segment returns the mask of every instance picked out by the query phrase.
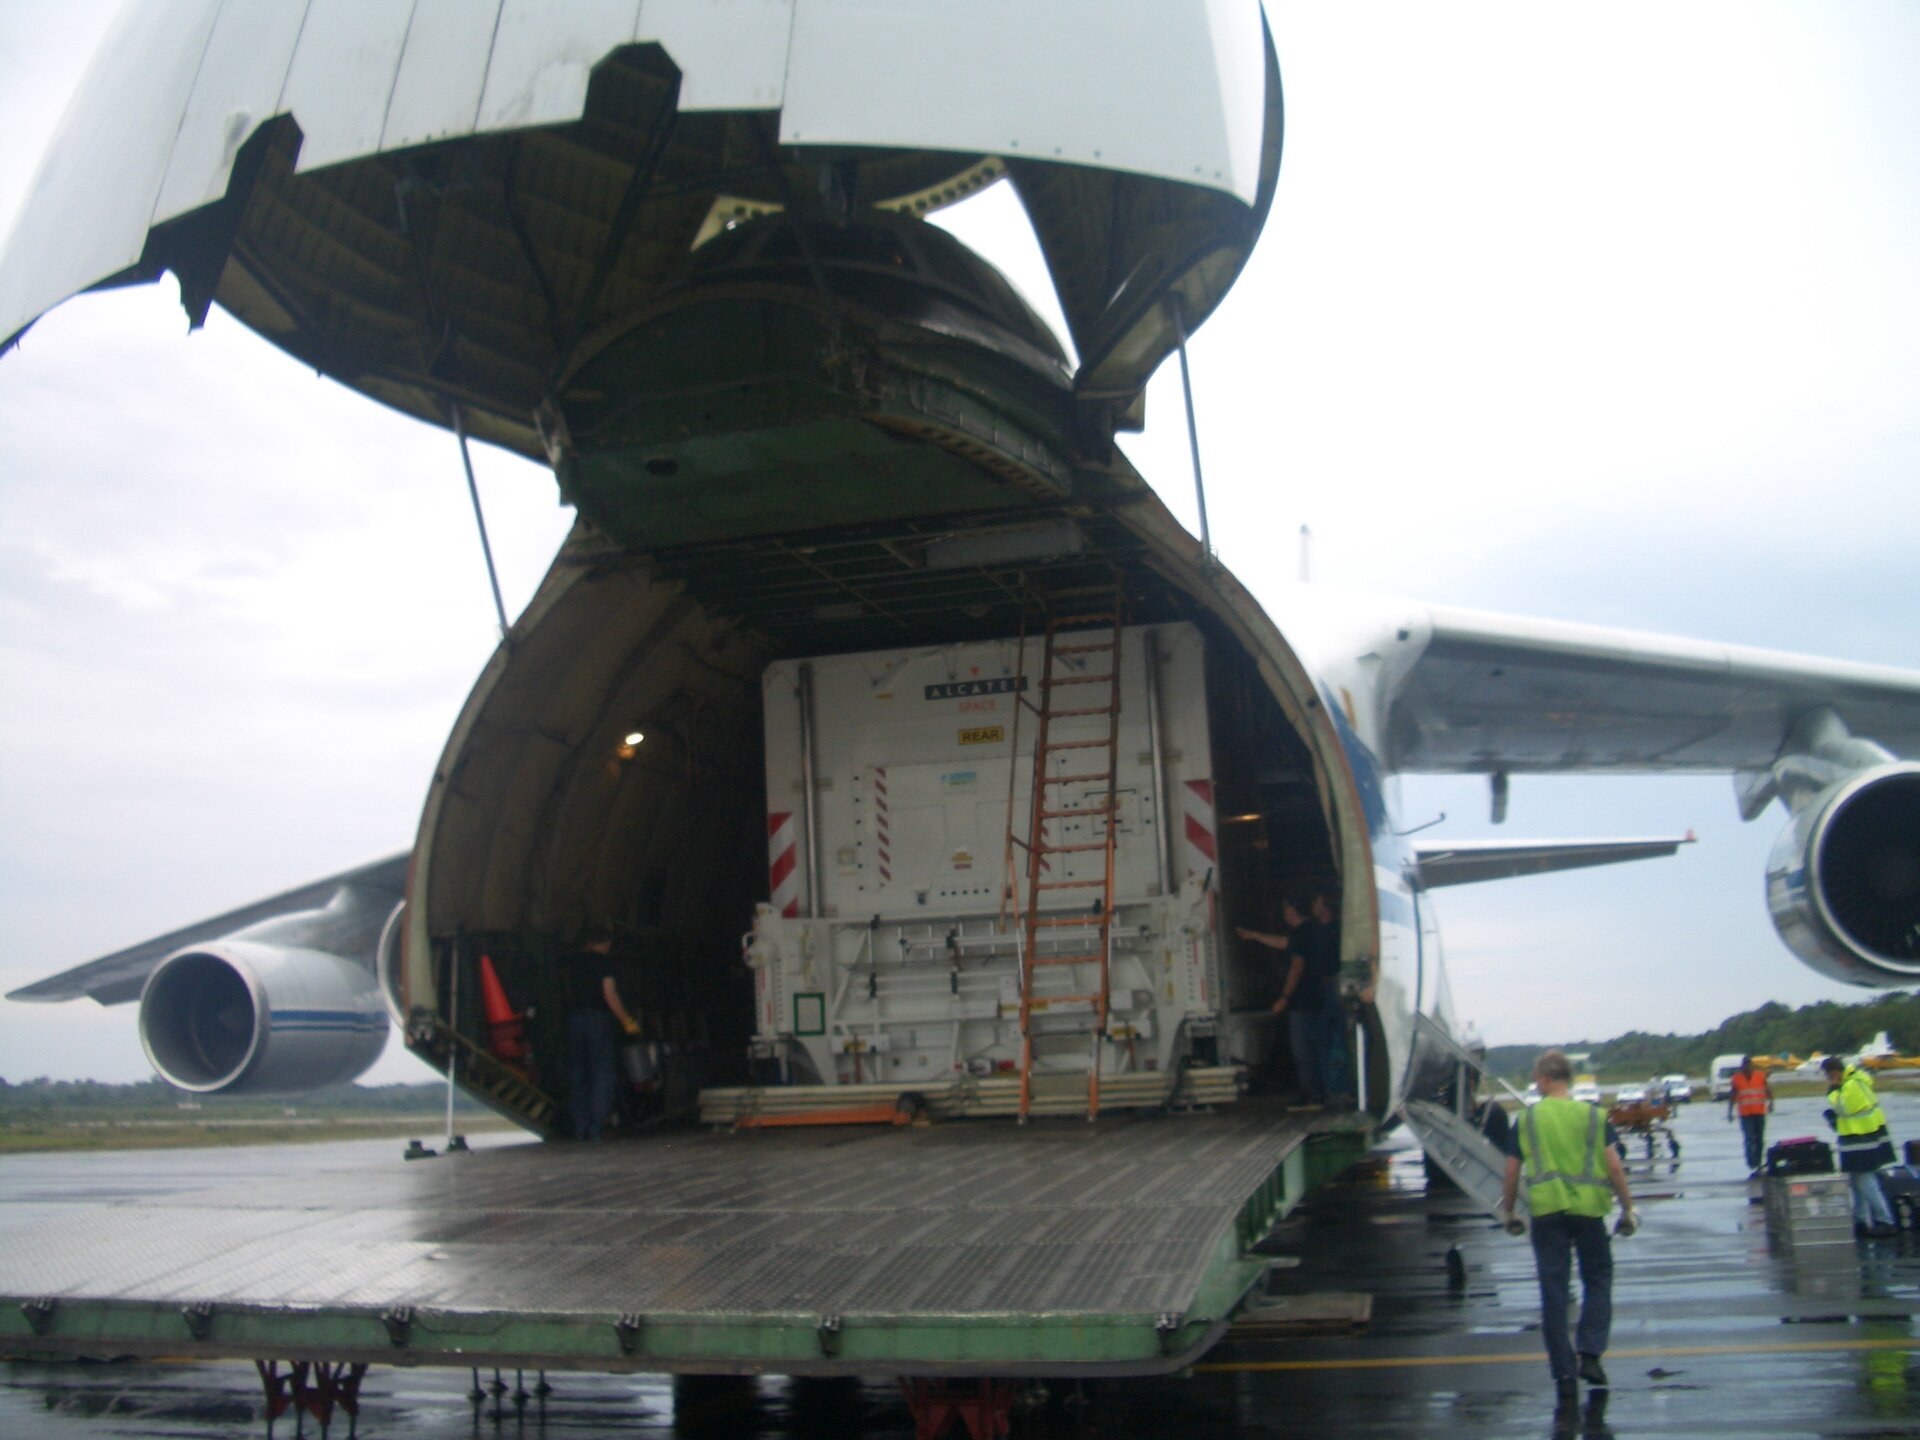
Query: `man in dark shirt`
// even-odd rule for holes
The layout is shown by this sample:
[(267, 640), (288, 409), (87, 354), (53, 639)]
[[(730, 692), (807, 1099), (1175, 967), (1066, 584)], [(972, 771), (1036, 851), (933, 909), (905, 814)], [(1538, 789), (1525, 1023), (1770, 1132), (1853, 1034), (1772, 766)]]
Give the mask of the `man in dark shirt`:
[(1277, 934), (1236, 927), (1236, 936), (1287, 955), (1287, 967), (1281, 982), (1281, 994), (1272, 1004), (1273, 1013), (1284, 1018), (1297, 1083), (1307, 1105), (1323, 1105), (1327, 1100), (1319, 1048), (1321, 987), (1311, 971), (1306, 951), (1295, 943), (1298, 930), (1306, 918), (1290, 900), (1282, 903), (1282, 918), (1290, 928), (1288, 934)]
[(576, 1140), (599, 1140), (612, 1110), (617, 1082), (618, 1046), (615, 1023), (629, 1035), (638, 1035), (639, 1025), (621, 1002), (609, 958), (612, 945), (612, 932), (603, 928), (590, 929), (565, 962), (569, 1072), (569, 1106)]
[(1308, 1104), (1353, 1104), (1353, 1093), (1347, 1054), (1345, 1010), (1339, 992), (1339, 948), (1331, 907), (1325, 892), (1315, 892), (1303, 907), (1291, 897), (1280, 904), (1287, 933), (1273, 934), (1237, 927), (1237, 936), (1289, 955), (1288, 965), (1273, 1012), (1286, 1018), (1290, 1048), (1301, 1091)]
[(1320, 997), (1315, 1012), (1314, 1044), (1320, 1066), (1319, 1087), (1330, 1104), (1352, 1106), (1355, 1098), (1348, 1047), (1348, 1020), (1340, 989), (1340, 957), (1337, 927), (1330, 897), (1324, 889), (1312, 893), (1306, 916), (1289, 906), (1289, 920), (1297, 946), (1306, 958), (1307, 983), (1315, 985)]

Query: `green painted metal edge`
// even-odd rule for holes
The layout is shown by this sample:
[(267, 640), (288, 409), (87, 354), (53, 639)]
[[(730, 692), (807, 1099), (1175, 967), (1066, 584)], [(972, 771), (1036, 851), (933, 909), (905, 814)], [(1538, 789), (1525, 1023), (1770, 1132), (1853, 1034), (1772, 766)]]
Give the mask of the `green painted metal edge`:
[(1363, 1156), (1369, 1138), (1364, 1130), (1316, 1134), (1292, 1149), (1244, 1201), (1223, 1233), (1184, 1314), (1048, 1312), (921, 1315), (788, 1313), (593, 1315), (415, 1310), (388, 1311), (226, 1305), (197, 1309), (176, 1302), (51, 1300), (0, 1295), (0, 1350), (7, 1353), (124, 1354), (274, 1358), (321, 1357), (405, 1365), (522, 1364), (554, 1369), (983, 1374), (1160, 1371), (1191, 1362), (1218, 1334), (1268, 1268), (1251, 1247), (1309, 1193)]

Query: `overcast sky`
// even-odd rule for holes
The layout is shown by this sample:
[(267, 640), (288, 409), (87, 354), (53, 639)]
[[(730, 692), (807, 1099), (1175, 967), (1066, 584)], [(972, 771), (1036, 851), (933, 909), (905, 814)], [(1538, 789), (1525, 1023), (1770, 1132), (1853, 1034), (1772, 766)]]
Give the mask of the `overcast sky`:
[[(1312, 526), (1315, 580), (1451, 603), (1920, 668), (1920, 86), (1920, 5), (1727, 3), (1722, 5), (1270, 5), (1288, 106), (1279, 193), (1254, 262), (1192, 349), (1211, 521), (1222, 556), (1258, 593), (1297, 569), (1299, 526)], [(410, 843), (431, 765), (496, 633), (454, 442), (315, 377), (221, 315), (189, 338), (172, 279), (60, 306), (0, 368), (0, 989)], [(1762, 1002), (1861, 997), (1804, 970), (1774, 937), (1761, 896), (1764, 859), (1784, 814), (1740, 824), (1727, 781), (1517, 780), (1505, 836), (1700, 835), (1674, 860), (1443, 892), (1439, 905), (1457, 1005), (1496, 1044), (1701, 1029)], [(0, 2), (0, 225), (11, 213), (111, 4), (30, 5)], [(0, 1004), (0, 1076), (144, 1076), (132, 1012)], [(510, 611), (525, 603), (569, 521), (544, 470), (482, 449), (481, 484)], [(1176, 369), (1155, 379), (1136, 460), (1183, 517), (1194, 512)], [(1405, 824), (1447, 815), (1434, 836), (1491, 834), (1483, 782), (1408, 781)], [(1019, 240), (998, 197), (953, 223), (1021, 274)], [(425, 1076), (411, 1061), (390, 1055), (370, 1079)]]

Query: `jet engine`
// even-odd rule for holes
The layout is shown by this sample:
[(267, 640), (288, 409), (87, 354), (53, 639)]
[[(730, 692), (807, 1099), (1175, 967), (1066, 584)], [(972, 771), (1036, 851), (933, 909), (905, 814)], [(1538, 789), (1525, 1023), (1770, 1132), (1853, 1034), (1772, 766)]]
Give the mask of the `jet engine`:
[(151, 1064), (168, 1083), (194, 1093), (256, 1094), (297, 1092), (351, 1081), (370, 1068), (384, 1050), (389, 1022), (376, 978), (368, 966), (320, 951), (231, 938), (174, 953), (153, 969), (140, 998), (139, 1034)]
[(1883, 764), (1847, 776), (1795, 810), (1794, 818), (1775, 844), (1767, 871), (1768, 900), (1776, 928), (1787, 945), (1810, 967), (1846, 983), (1874, 987), (1920, 984), (1920, 763)]

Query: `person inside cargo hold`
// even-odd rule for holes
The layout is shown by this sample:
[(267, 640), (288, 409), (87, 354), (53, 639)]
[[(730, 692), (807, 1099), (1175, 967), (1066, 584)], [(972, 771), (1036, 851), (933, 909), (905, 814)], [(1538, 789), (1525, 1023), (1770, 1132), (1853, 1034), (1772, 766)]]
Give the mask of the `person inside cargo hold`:
[[(1616, 1197), (1622, 1209), (1614, 1233), (1630, 1237), (1639, 1226), (1614, 1130), (1598, 1107), (1570, 1099), (1571, 1067), (1564, 1051), (1548, 1049), (1536, 1059), (1532, 1077), (1543, 1098), (1522, 1111), (1511, 1131), (1503, 1185), (1502, 1217), (1509, 1234), (1528, 1233), (1529, 1227), (1514, 1214), (1519, 1184), (1524, 1173), (1532, 1222), (1530, 1229), (1542, 1305), (1542, 1330), (1554, 1382), (1563, 1404), (1575, 1399), (1580, 1378), (1599, 1389), (1609, 1385), (1601, 1360), (1608, 1344), (1611, 1322), (1612, 1252), (1605, 1219)], [(1568, 1333), (1571, 1264), (1577, 1256), (1582, 1288), (1581, 1306), (1571, 1342)]]
[(1856, 1233), (1875, 1237), (1897, 1235), (1898, 1229), (1892, 1210), (1880, 1185), (1877, 1171), (1894, 1162), (1895, 1154), (1883, 1109), (1879, 1105), (1870, 1073), (1858, 1066), (1850, 1068), (1838, 1056), (1829, 1056), (1821, 1063), (1829, 1087), (1825, 1117), (1837, 1133), (1841, 1170), (1847, 1175), (1852, 1193), (1852, 1210)]
[(1316, 1016), (1310, 1010), (1316, 991), (1301, 992), (1305, 976), (1305, 956), (1294, 948), (1288, 935), (1236, 926), (1237, 937), (1290, 955), (1281, 986), (1281, 995), (1272, 1003), (1273, 1014), (1285, 1018), (1290, 1054), (1298, 1088), (1305, 1103), (1312, 1105), (1325, 1104), (1325, 1095), (1319, 1091), (1319, 1066), (1313, 1046)]
[(1296, 948), (1304, 955), (1306, 976), (1318, 983), (1320, 998), (1314, 1047), (1320, 1064), (1320, 1086), (1330, 1104), (1351, 1108), (1355, 1102), (1349, 1050), (1347, 1013), (1340, 991), (1340, 957), (1338, 931), (1329, 892), (1319, 888), (1311, 894), (1306, 915), (1294, 920), (1298, 912), (1289, 907), (1287, 918), (1293, 929)]
[(1323, 894), (1316, 894), (1309, 903), (1312, 918), (1292, 898), (1282, 901), (1282, 915), (1289, 932), (1280, 935), (1236, 926), (1237, 937), (1290, 955), (1290, 959), (1273, 1012), (1286, 1018), (1290, 1051), (1299, 1087), (1306, 1103), (1319, 1106), (1345, 1099), (1345, 1020), (1338, 991), (1338, 954), (1331, 923), (1331, 913)]
[(616, 1023), (630, 1036), (639, 1034), (639, 1024), (622, 1003), (611, 966), (612, 933), (606, 927), (591, 927), (566, 959), (563, 972), (566, 986), (569, 1077), (569, 1105), (576, 1140), (600, 1140), (613, 1107), (617, 1084), (618, 1040), (614, 1028)]
[(1731, 1122), (1737, 1111), (1744, 1140), (1746, 1161), (1750, 1175), (1759, 1174), (1764, 1165), (1766, 1116), (1774, 1110), (1774, 1101), (1766, 1073), (1756, 1067), (1751, 1055), (1742, 1059), (1741, 1068), (1731, 1076), (1727, 1116)]

